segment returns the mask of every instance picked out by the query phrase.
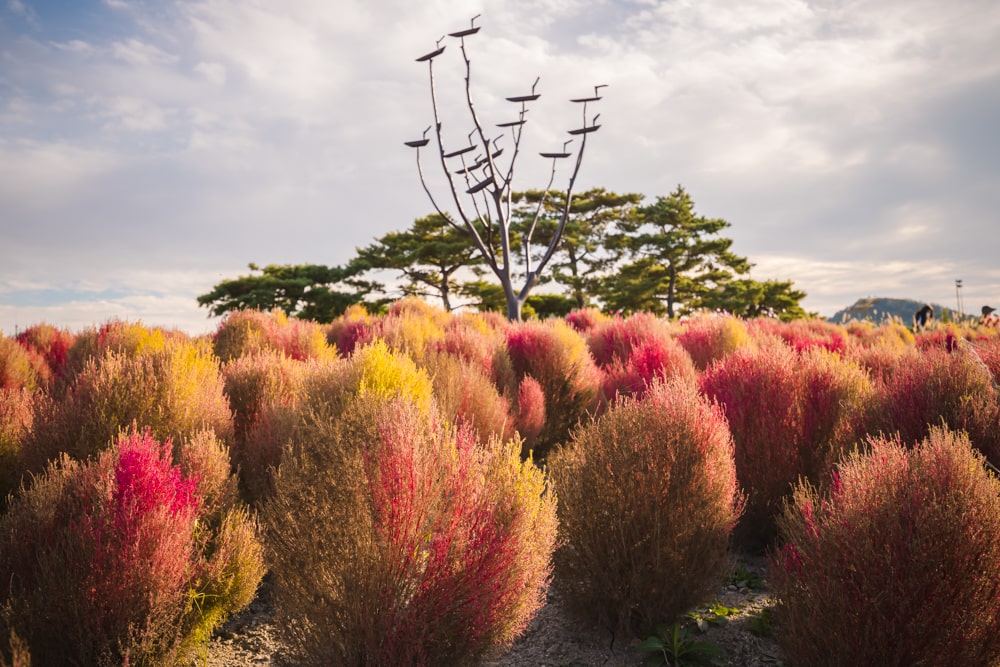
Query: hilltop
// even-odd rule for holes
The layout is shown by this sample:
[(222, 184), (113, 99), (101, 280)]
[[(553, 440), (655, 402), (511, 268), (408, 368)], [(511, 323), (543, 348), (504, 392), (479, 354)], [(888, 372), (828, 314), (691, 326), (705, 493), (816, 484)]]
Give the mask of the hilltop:
[[(842, 323), (851, 319), (860, 320), (870, 320), (876, 323), (880, 323), (891, 318), (898, 317), (906, 324), (912, 323), (914, 313), (926, 303), (918, 300), (878, 297), (868, 297), (859, 299), (852, 305), (835, 313), (828, 321), (836, 323)], [(946, 312), (949, 318), (954, 315), (953, 310), (932, 302), (936, 318), (940, 319), (944, 317)]]

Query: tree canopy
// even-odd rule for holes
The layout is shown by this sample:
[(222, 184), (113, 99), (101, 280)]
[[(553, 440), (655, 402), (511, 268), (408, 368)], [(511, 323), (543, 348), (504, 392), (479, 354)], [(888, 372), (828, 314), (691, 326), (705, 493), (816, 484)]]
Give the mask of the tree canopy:
[(330, 322), (345, 311), (352, 304), (363, 303), (366, 296), (379, 288), (379, 284), (356, 279), (356, 269), (309, 264), (295, 265), (268, 265), (262, 268), (250, 262), (251, 274), (221, 281), (209, 292), (197, 298), (199, 305), (208, 308), (211, 315), (220, 316), (235, 310), (256, 309), (268, 311), (278, 309), (290, 316), (320, 322)]
[(634, 312), (642, 310), (662, 314), (672, 318), (681, 310), (688, 311), (701, 308), (703, 297), (737, 274), (744, 274), (751, 268), (748, 260), (731, 252), (732, 240), (719, 234), (731, 225), (725, 220), (695, 214), (693, 201), (683, 187), (679, 186), (668, 197), (658, 197), (653, 204), (639, 208), (634, 215), (618, 222), (618, 231), (610, 241), (612, 247), (623, 250), (628, 259), (606, 283), (601, 295), (608, 309)]
[(449, 311), (453, 308), (451, 296), (459, 286), (455, 275), (459, 268), (477, 266), (483, 262), (478, 251), (472, 243), (468, 233), (452, 224), (440, 214), (434, 214), (416, 220), (409, 229), (399, 232), (391, 232), (375, 240), (373, 244), (357, 250), (357, 256), (350, 265), (360, 271), (381, 270), (396, 270), (408, 280), (403, 289), (404, 294), (440, 298), (443, 308)]
[[(608, 246), (608, 236), (620, 222), (628, 218), (634, 209), (643, 200), (643, 195), (637, 193), (617, 194), (598, 187), (576, 195), (572, 198), (563, 230), (561, 242), (556, 247), (550, 266), (551, 280), (563, 286), (578, 309), (588, 306), (592, 296), (597, 294), (607, 272), (611, 270), (618, 257)], [(545, 246), (550, 242), (561, 221), (566, 204), (566, 193), (554, 192), (543, 198), (544, 192), (533, 190), (514, 194), (514, 201), (518, 205), (515, 214), (522, 226), (529, 224), (539, 203), (545, 201), (537, 221), (538, 240)]]
[[(772, 316), (787, 320), (809, 316), (799, 304), (806, 295), (789, 281), (751, 279), (751, 261), (732, 252), (732, 240), (723, 235), (730, 222), (697, 214), (692, 198), (680, 185), (673, 193), (642, 206), (643, 196), (635, 193), (617, 194), (598, 187), (572, 197), (567, 206), (565, 193), (530, 191), (513, 193), (509, 242), (530, 258), (530, 245), (523, 245), (528, 230), (539, 245), (554, 249), (546, 282), (551, 290), (527, 295), (521, 306), (526, 316), (560, 316), (572, 309), (596, 305), (606, 311), (627, 312), (646, 311), (671, 317), (701, 310), (723, 310), (742, 317)], [(401, 292), (439, 299), (446, 310), (454, 309), (456, 296), (468, 300), (461, 305), (510, 313), (509, 291), (503, 284), (483, 279), (491, 273), (465, 231), (439, 213), (416, 219), (409, 229), (384, 234), (362, 249), (344, 268), (315, 265), (249, 265), (254, 274), (221, 282), (197, 301), (215, 316), (242, 308), (279, 309), (292, 316), (328, 322), (357, 302), (374, 311), (389, 300), (383, 284), (362, 278), (372, 271), (396, 271), (405, 282)], [(562, 228), (561, 243), (551, 246), (555, 229)]]

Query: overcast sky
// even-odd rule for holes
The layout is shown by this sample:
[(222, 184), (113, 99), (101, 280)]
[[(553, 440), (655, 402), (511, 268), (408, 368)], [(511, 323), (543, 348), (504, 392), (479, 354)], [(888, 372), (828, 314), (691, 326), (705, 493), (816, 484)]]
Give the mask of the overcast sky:
[[(467, 39), (477, 111), (488, 124), (514, 120), (515, 107), (502, 98), (526, 93), (537, 76), (541, 98), (531, 107), (514, 189), (543, 186), (548, 165), (536, 152), (555, 150), (580, 121), (580, 108), (567, 102), (607, 83), (596, 106), (602, 129), (590, 136), (577, 190), (598, 186), (656, 197), (684, 185), (700, 214), (728, 219), (734, 251), (754, 262), (753, 278), (790, 280), (807, 293), (805, 308), (827, 316), (865, 296), (913, 298), (955, 307), (958, 278), (966, 312), (1000, 300), (1000, 2), (993, 0), (344, 0), (194, 0), (167, 2), (121, 0), (0, 0), (0, 328), (6, 335), (40, 321), (77, 330), (118, 317), (202, 333), (218, 325), (195, 300), (221, 280), (248, 273), (247, 264), (343, 264), (378, 235), (405, 228), (432, 210), (417, 177), (413, 150), (403, 145), (432, 123), (426, 63), (414, 62), (443, 35), (469, 26), (474, 14), (482, 31)], [(438, 90), (445, 102), (464, 92), (458, 40), (448, 37), (434, 67)], [(471, 124), (460, 117), (443, 125), (446, 144), (463, 145)]]

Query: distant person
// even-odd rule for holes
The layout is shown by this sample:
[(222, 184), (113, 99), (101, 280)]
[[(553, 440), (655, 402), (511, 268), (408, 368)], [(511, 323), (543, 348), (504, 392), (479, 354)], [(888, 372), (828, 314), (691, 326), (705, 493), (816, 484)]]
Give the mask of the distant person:
[(914, 331), (918, 331), (923, 329), (927, 326), (928, 322), (934, 319), (934, 310), (930, 305), (926, 304), (914, 314)]
[(994, 314), (997, 309), (987, 306), (982, 306), (982, 314), (979, 321), (981, 326), (986, 326), (994, 328), (1000, 328), (1000, 317)]

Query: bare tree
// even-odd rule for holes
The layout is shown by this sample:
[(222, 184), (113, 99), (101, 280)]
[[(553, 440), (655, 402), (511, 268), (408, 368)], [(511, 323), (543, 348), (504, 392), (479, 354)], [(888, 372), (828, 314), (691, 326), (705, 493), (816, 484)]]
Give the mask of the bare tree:
[[(559, 151), (539, 153), (552, 162), (551, 175), (534, 215), (521, 229), (511, 229), (512, 182), (529, 104), (541, 96), (535, 92), (540, 79), (536, 79), (529, 94), (505, 98), (521, 106), (516, 120), (495, 124), (503, 131), (494, 138), (476, 113), (471, 90), (472, 69), (466, 46), (466, 39), (480, 30), (475, 24), (478, 15), (470, 20), (470, 27), (448, 35), (458, 39), (465, 66), (465, 99), (472, 130), (468, 133), (469, 145), (446, 151), (442, 138), (442, 124), (433, 70), (434, 59), (446, 49), (441, 44), (445, 37), (437, 41), (435, 49), (415, 60), (427, 63), (434, 123), (425, 130), (421, 139), (404, 143), (416, 149), (417, 168), (422, 185), (436, 211), (454, 226), (466, 232), (489, 268), (498, 279), (505, 293), (508, 319), (520, 321), (522, 306), (556, 251), (569, 216), (574, 185), (581, 166), (588, 136), (599, 129), (597, 114), (588, 120), (588, 105), (600, 99), (600, 90), (604, 84), (595, 86), (593, 95), (569, 101), (582, 105), (582, 126), (569, 131), (570, 137)], [(556, 176), (558, 160), (572, 156), (567, 149), (575, 137), (580, 139), (574, 167), (569, 178), (560, 222), (541, 254), (531, 252), (537, 222)], [(435, 132), (438, 157), (458, 219), (446, 212), (432, 194), (421, 164), (421, 149), (431, 141), (426, 135), (433, 128)], [(500, 160), (505, 151), (498, 144), (508, 131), (513, 141), (513, 148)]]

